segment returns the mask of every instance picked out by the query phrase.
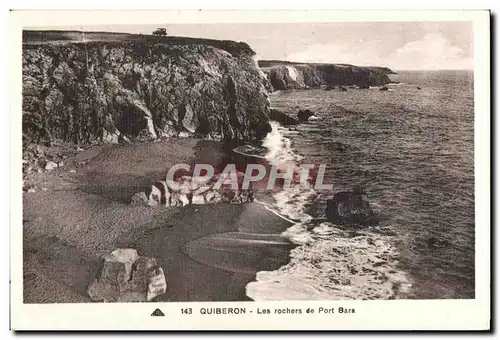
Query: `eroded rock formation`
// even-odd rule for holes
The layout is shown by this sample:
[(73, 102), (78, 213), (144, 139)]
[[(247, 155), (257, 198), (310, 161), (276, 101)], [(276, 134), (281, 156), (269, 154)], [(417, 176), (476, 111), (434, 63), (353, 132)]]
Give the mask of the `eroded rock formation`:
[(269, 102), (261, 72), (256, 65), (253, 52), (245, 43), (169, 37), (152, 39), (137, 39), (113, 41), (74, 42), (26, 41), (23, 45), (23, 135), (29, 142), (64, 141), (76, 143), (101, 142), (116, 142), (120, 140), (147, 140), (162, 136), (195, 135), (202, 137), (235, 140), (260, 140), (270, 129), (268, 122)]
[(112, 253), (108, 254), (103, 258), (102, 267), (99, 277), (88, 287), (88, 293), (92, 300), (96, 301), (113, 302), (141, 302), (150, 301), (156, 297), (165, 293), (167, 288), (165, 276), (162, 268), (158, 266), (155, 259), (139, 256), (135, 249), (116, 249)]
[(378, 218), (372, 209), (363, 190), (356, 188), (352, 191), (340, 192), (335, 194), (332, 198), (327, 200), (327, 206), (325, 212), (328, 219), (330, 221), (337, 224), (348, 225), (361, 225), (363, 226), (378, 223)]
[[(134, 194), (131, 200), (132, 205), (162, 206), (171, 207), (181, 207), (194, 204), (216, 204), (220, 203), (237, 204), (241, 204), (253, 202), (255, 194), (251, 186), (243, 190), (243, 173), (237, 172), (237, 181), (234, 186), (227, 182), (225, 184), (223, 178), (219, 178), (220, 174), (215, 175), (211, 178), (202, 177), (181, 176), (174, 181), (176, 185), (176, 189), (171, 188), (166, 181), (158, 181), (144, 191)], [(216, 184), (220, 179), (221, 185)]]
[(391, 81), (387, 75), (395, 73), (391, 70), (383, 67), (361, 67), (344, 64), (327, 64), (297, 63), (282, 61), (274, 61), (260, 60), (259, 65), (268, 78), (270, 84), (274, 90), (299, 89), (318, 88), (323, 87), (326, 89), (330, 89), (336, 86), (341, 86), (346, 90), (344, 86), (355, 85), (360, 88), (367, 88), (370, 86), (378, 86), (387, 84)]
[(298, 119), (294, 118), (279, 110), (275, 109), (271, 109), (270, 112), (270, 120), (275, 121), (279, 123), (283, 126), (296, 125), (300, 123)]

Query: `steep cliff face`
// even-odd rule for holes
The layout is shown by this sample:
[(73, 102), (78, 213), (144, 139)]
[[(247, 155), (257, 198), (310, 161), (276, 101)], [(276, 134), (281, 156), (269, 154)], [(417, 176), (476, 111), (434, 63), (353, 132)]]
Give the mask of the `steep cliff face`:
[(23, 43), (23, 136), (26, 140), (35, 142), (60, 140), (77, 143), (84, 143), (104, 141), (115, 142), (121, 139), (140, 140), (177, 135), (222, 138), (228, 140), (259, 140), (269, 131), (268, 117), (269, 103), (260, 70), (256, 66), (253, 51), (244, 43), (199, 40), (177, 38), (159, 39), (151, 37), (146, 39), (111, 41), (74, 42), (34, 41)]
[(296, 63), (280, 61), (269, 61), (261, 60), (258, 64), (267, 76), (269, 82), (274, 90), (294, 89), (317, 88), (321, 86), (356, 85), (362, 88), (366, 88), (370, 86), (377, 86), (386, 84), (390, 82), (388, 74), (395, 74), (390, 69), (381, 67), (359, 67), (351, 65), (341, 64), (318, 64)]

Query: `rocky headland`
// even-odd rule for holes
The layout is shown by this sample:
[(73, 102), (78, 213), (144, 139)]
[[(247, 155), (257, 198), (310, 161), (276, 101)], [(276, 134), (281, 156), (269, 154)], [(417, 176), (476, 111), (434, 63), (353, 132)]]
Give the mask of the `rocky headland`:
[(25, 141), (39, 142), (60, 141), (79, 143), (102, 142), (116, 142), (120, 140), (149, 140), (164, 136), (193, 136), (228, 140), (253, 141), (262, 139), (269, 130), (268, 121), (269, 104), (261, 73), (254, 59), (255, 54), (247, 44), (235, 42), (172, 37), (134, 36), (95, 34), (80, 39), (76, 32), (25, 32), (22, 57), (23, 75), (23, 136)]
[(345, 64), (302, 63), (271, 60), (259, 60), (258, 64), (263, 72), (267, 75), (268, 83), (268, 88), (273, 90), (302, 89), (319, 88), (323, 86), (326, 88), (337, 86), (349, 86), (354, 85), (360, 88), (367, 88), (371, 86), (381, 86), (391, 82), (389, 75), (396, 72), (384, 67), (361, 67)]

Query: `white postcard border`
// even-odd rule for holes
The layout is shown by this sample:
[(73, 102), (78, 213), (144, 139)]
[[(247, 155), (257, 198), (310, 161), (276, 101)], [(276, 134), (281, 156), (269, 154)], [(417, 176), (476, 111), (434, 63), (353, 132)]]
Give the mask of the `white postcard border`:
[[(490, 101), (490, 32), (488, 11), (443, 11), (437, 10), (399, 11), (193, 11), (62, 11), (13, 11), (10, 16), (9, 69), (9, 85), (11, 125), (10, 239), (11, 253), (11, 325), (14, 330), (187, 330), (193, 329), (276, 330), (411, 330), (415, 329), (426, 330), (482, 330), (490, 328)], [(22, 27), (68, 25), (73, 25), (77, 22), (82, 25), (153, 24), (159, 23), (262, 22), (302, 22), (403, 21), (463, 21), (473, 21), (474, 33), (475, 163), (476, 257), (476, 298), (468, 300), (401, 300), (379, 301), (311, 301), (246, 302), (166, 303), (103, 304), (99, 303), (79, 304), (23, 304), (22, 281), (22, 251), (23, 247), (22, 222), (21, 156), (21, 33)], [(244, 315), (200, 315), (200, 308), (246, 308), (253, 311)], [(257, 309), (262, 309), (300, 308), (304, 311), (308, 308), (314, 308), (316, 313), (295, 315), (289, 314), (258, 314)], [(318, 308), (355, 308), (356, 314), (318, 314)], [(155, 308), (160, 308), (167, 317), (150, 317)], [(181, 314), (181, 308), (192, 308), (193, 315)]]

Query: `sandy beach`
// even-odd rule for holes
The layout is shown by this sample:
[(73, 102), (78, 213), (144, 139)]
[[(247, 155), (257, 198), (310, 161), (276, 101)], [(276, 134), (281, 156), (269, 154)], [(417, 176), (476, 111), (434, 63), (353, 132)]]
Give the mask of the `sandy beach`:
[(226, 159), (219, 143), (187, 139), (169, 139), (156, 142), (113, 145), (91, 147), (66, 159), (64, 166), (49, 172), (34, 172), (25, 177), (25, 182), (38, 188), (35, 193), (23, 193), (24, 275), (24, 303), (91, 302), (85, 290), (97, 274), (100, 257), (119, 247), (131, 247), (137, 249), (139, 254), (156, 258), (166, 274), (168, 288), (166, 294), (156, 299), (163, 301), (216, 301), (246, 300), (245, 285), (255, 278), (255, 273), (262, 270), (274, 270), (287, 263), (289, 251), (294, 247), (280, 234), (289, 226), (288, 222), (280, 218), (257, 203), (238, 205), (219, 204), (214, 206), (196, 206), (177, 208), (129, 206), (132, 195), (164, 176), (169, 167), (178, 163), (204, 162), (218, 165)]

